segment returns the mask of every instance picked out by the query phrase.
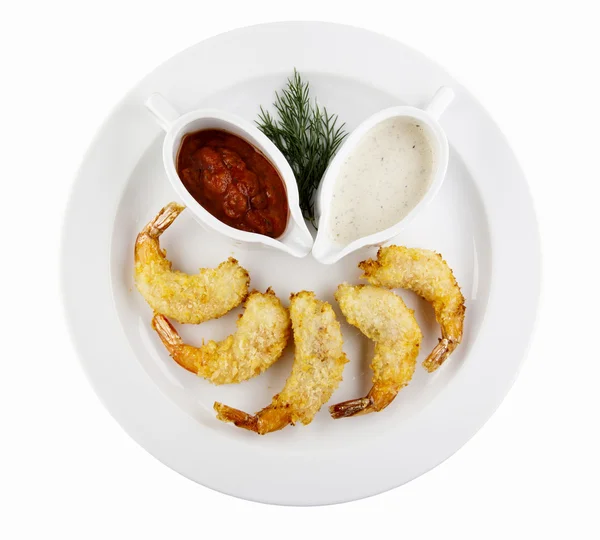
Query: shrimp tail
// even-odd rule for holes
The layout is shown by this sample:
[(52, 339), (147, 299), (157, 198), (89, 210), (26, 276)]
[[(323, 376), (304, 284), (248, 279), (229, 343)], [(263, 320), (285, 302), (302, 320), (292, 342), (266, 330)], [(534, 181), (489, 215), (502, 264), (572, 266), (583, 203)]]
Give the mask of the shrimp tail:
[(430, 373), (436, 371), (446, 360), (457, 347), (458, 343), (447, 338), (440, 338), (438, 343), (430, 354), (423, 362), (423, 367)]
[(330, 406), (329, 411), (332, 418), (336, 419), (353, 416), (370, 412), (373, 402), (370, 397), (353, 399)]
[(238, 427), (243, 428), (261, 435), (280, 430), (289, 425), (294, 424), (294, 420), (288, 407), (279, 407), (267, 406), (255, 415), (251, 415), (218, 402), (215, 402), (213, 407), (217, 413), (217, 418), (222, 421), (232, 423)]
[(213, 408), (217, 413), (217, 418), (222, 421), (232, 423), (238, 427), (246, 429), (260, 434), (258, 423), (259, 418), (255, 415), (250, 415), (244, 412), (215, 401)]
[(173, 222), (185, 208), (185, 206), (172, 202), (171, 202), (160, 210), (160, 211), (153, 220), (148, 223), (141, 232), (140, 235), (144, 234), (152, 238), (158, 238)]
[(393, 401), (404, 384), (399, 386), (388, 386), (374, 385), (366, 397), (346, 401), (330, 406), (329, 410), (332, 418), (336, 419), (354, 416), (376, 412), (379, 412), (387, 407)]
[(184, 354), (185, 345), (182, 339), (176, 330), (170, 322), (165, 316), (159, 314), (155, 314), (152, 320), (152, 326), (157, 333), (171, 357), (183, 368), (195, 374), (199, 373), (197, 367), (188, 355)]
[(182, 339), (167, 318), (159, 314), (155, 314), (152, 320), (152, 328), (156, 331), (167, 350), (172, 351), (173, 347), (184, 344), (183, 343)]

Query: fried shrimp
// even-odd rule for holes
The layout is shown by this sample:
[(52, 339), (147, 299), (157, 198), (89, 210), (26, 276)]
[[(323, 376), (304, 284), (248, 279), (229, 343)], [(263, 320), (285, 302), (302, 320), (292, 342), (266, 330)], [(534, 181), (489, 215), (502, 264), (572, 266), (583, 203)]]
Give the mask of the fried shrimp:
[(414, 372), (422, 335), (412, 311), (406, 306), (401, 298), (389, 290), (369, 285), (354, 286), (347, 284), (341, 284), (334, 295), (347, 321), (375, 342), (375, 352), (371, 367), (373, 371), (373, 386), (366, 397), (347, 401), (331, 406), (329, 410), (332, 418), (339, 418), (380, 411), (392, 402), (400, 390), (410, 382)]
[(156, 314), (151, 322), (153, 326), (172, 358), (180, 365), (186, 369), (217, 384), (237, 383), (259, 375), (279, 359), (287, 343), (290, 332), (290, 320), (288, 312), (271, 289), (267, 289), (266, 293), (252, 292), (247, 299), (243, 315), (238, 319), (236, 332), (220, 342), (210, 341), (198, 347), (185, 344), (166, 317)]
[(451, 269), (439, 254), (429, 250), (396, 246), (379, 248), (377, 261), (369, 259), (358, 264), (364, 273), (362, 277), (367, 279), (371, 284), (391, 288), (402, 288), (411, 290), (432, 304), (437, 322), (441, 325), (442, 336), (438, 344), (422, 364), (426, 370), (432, 373), (449, 357), (461, 341), (465, 311), (464, 298)]
[(217, 402), (214, 405), (218, 419), (227, 422), (233, 422), (236, 426), (250, 430), (262, 435), (285, 427), (298, 421), (306, 425), (310, 423), (323, 404), (327, 402), (341, 381), (343, 369), (348, 360), (342, 349), (343, 341), (339, 323), (330, 304), (317, 299), (312, 292), (304, 291), (291, 296), (290, 310), (295, 346), (295, 358), (291, 374), (288, 378), (282, 391), (273, 397), (271, 404), (253, 416)]
[(159, 237), (186, 207), (172, 202), (162, 209), (156, 217), (143, 228), (136, 239), (134, 255), (135, 265), (134, 275), (137, 288), (154, 311), (182, 323), (198, 324), (211, 319), (221, 317), (242, 302), (248, 294), (249, 278), (248, 272), (232, 257), (214, 269), (202, 268), (197, 275), (190, 275), (171, 269), (171, 263), (166, 257), (166, 252), (160, 248)]

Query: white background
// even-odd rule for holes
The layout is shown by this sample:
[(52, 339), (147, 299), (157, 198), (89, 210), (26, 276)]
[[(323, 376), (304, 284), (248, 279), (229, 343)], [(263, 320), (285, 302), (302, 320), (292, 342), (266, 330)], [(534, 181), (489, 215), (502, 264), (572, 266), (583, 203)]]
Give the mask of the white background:
[[(483, 2), (418, 0), (362, 3), (315, 1), (125, 1), (81, 2), (59, 0), (3, 4), (0, 26), (0, 129), (2, 165), (0, 192), (3, 249), (0, 261), (2, 368), (0, 379), (0, 538), (153, 538), (306, 537), (353, 538), (383, 535), (400, 538), (599, 538), (600, 529), (597, 523), (600, 447), (598, 443), (600, 354), (598, 342), (600, 296), (598, 283), (599, 213), (600, 30), (590, 2), (517, 1)], [(362, 26), (392, 36), (432, 57), (475, 94), (503, 129), (529, 178), (540, 222), (544, 261), (543, 296), (537, 332), (519, 378), (497, 413), (463, 449), (436, 469), (399, 489), (362, 501), (330, 507), (308, 508), (273, 507), (237, 500), (196, 485), (163, 466), (132, 441), (102, 407), (80, 369), (62, 320), (57, 271), (58, 236), (68, 192), (83, 153), (101, 122), (124, 93), (150, 70), (182, 49), (212, 35), (241, 26), (288, 19), (319, 19)]]

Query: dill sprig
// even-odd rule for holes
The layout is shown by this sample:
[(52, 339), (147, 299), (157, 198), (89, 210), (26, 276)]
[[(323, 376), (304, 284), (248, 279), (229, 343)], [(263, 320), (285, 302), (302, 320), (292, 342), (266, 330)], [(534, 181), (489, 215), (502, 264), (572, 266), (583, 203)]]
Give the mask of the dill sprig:
[(288, 79), (286, 87), (280, 93), (276, 91), (273, 105), (277, 115), (277, 119), (261, 106), (257, 122), (258, 127), (281, 151), (289, 163), (295, 175), (299, 192), (300, 204), (304, 217), (315, 225), (314, 204), (314, 194), (329, 163), (347, 134), (343, 129), (345, 124), (338, 125), (338, 115), (328, 113), (325, 107), (319, 107), (316, 100), (311, 100), (309, 83), (302, 80), (300, 75), (295, 68), (293, 77)]

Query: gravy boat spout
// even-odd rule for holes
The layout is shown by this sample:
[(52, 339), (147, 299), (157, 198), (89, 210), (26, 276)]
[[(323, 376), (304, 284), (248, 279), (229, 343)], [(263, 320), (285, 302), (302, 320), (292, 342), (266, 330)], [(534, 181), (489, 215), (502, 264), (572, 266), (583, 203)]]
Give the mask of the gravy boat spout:
[[(268, 247), (282, 251), (296, 257), (304, 257), (310, 252), (313, 245), (313, 239), (305, 223), (299, 204), (299, 193), (294, 173), (284, 156), (270, 140), (253, 124), (231, 113), (214, 109), (199, 109), (181, 115), (162, 95), (155, 93), (148, 98), (145, 104), (160, 125), (166, 132), (163, 144), (163, 162), (167, 176), (177, 195), (190, 211), (196, 221), (206, 228), (213, 230), (229, 238), (237, 245), (248, 244)], [(178, 152), (183, 138), (188, 134), (207, 129), (222, 130), (244, 139), (267, 158), (278, 172), (285, 186), (289, 210), (287, 224), (283, 233), (277, 238), (237, 229), (222, 222), (206, 210), (188, 191), (177, 173), (176, 165)]]
[[(380, 245), (392, 239), (404, 228), (428, 205), (438, 192), (446, 174), (449, 155), (448, 141), (438, 119), (454, 97), (453, 89), (442, 86), (425, 109), (408, 106), (391, 107), (378, 112), (365, 120), (353, 131), (343, 144), (331, 162), (323, 178), (316, 196), (316, 209), (318, 217), (318, 232), (312, 251), (314, 258), (324, 264), (332, 264), (358, 249), (369, 246)], [(404, 214), (396, 214), (396, 209), (392, 206), (391, 220), (397, 215), (398, 221), (393, 225), (373, 233), (345, 242), (341, 242), (335, 238), (330, 226), (330, 220), (332, 216), (332, 204), (338, 180), (343, 183), (349, 176), (341, 176), (342, 169), (367, 133), (382, 123), (394, 119), (406, 120), (421, 129), (431, 156), (430, 160), (431, 166), (427, 184), (423, 184), (425, 190), (420, 199), (408, 206)], [(369, 180), (373, 181), (365, 171), (365, 196), (369, 195)], [(394, 176), (391, 184), (397, 187), (400, 181)], [(359, 211), (364, 208), (361, 204), (361, 198), (356, 198)], [(392, 147), (398, 148), (395, 138)], [(376, 203), (385, 204), (385, 198)], [(374, 219), (368, 223), (378, 223)], [(377, 162), (381, 159), (377, 153)], [(382, 154), (381, 161), (385, 161)]]

